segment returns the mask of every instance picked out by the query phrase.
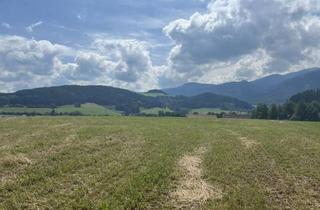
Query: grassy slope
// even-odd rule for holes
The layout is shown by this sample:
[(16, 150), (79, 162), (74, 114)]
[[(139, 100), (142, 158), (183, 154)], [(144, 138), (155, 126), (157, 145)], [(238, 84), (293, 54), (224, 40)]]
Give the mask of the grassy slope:
[(35, 108), (19, 107), (0, 107), (0, 112), (18, 113), (32, 113), (34, 112), (42, 114), (50, 113), (52, 110), (53, 109), (45, 108)]
[[(73, 105), (68, 105), (59, 107), (54, 110), (58, 113), (65, 113), (80, 112), (85, 115), (109, 115), (113, 116), (117, 115), (121, 115), (121, 113), (115, 110), (98, 105), (97, 104), (87, 103), (88, 104), (83, 104), (78, 108)], [(0, 112), (23, 113), (34, 113), (32, 112), (43, 114), (49, 113), (53, 110), (52, 109), (46, 108), (36, 108), (16, 107), (0, 107)]]
[[(224, 194), (223, 200), (207, 202), (204, 207), (210, 209), (283, 209), (288, 206), (298, 209), (309, 209), (319, 199), (320, 171), (320, 123), (257, 121), (199, 119), (102, 117), (96, 118), (85, 117), (73, 118), (65, 117), (57, 118), (38, 117), (36, 118), (0, 118), (0, 209), (28, 208), (32, 209), (41, 208), (64, 209), (85, 207), (95, 209), (101, 207), (107, 209), (141, 209), (150, 208), (157, 209), (166, 207), (166, 199), (172, 183), (176, 178), (176, 162), (183, 154), (193, 151), (200, 146), (208, 147), (204, 163), (205, 178), (213, 185), (223, 190)], [(241, 140), (245, 139), (256, 143), (250, 147), (245, 146)]]
[[(224, 110), (216, 108), (201, 108), (199, 109), (193, 109), (189, 112), (191, 113), (198, 112), (200, 114), (206, 114), (210, 112), (219, 113), (223, 113), (221, 112), (228, 113), (232, 112), (233, 111)], [(238, 114), (245, 114), (245, 112), (235, 111), (233, 112), (236, 112)]]
[(163, 93), (143, 93), (144, 96), (153, 97), (167, 96), (169, 96)]
[(168, 108), (164, 108), (157, 107), (155, 108), (146, 109), (142, 108), (140, 110), (141, 113), (150, 114), (156, 114), (156, 115), (160, 112), (158, 111), (168, 112), (172, 112), (172, 110)]
[(89, 103), (85, 104), (82, 104), (81, 107), (77, 108), (72, 105), (63, 106), (56, 109), (56, 112), (60, 112), (65, 113), (63, 112), (68, 112), (68, 113), (77, 111), (80, 112), (85, 115), (120, 115), (120, 112), (95, 104)]

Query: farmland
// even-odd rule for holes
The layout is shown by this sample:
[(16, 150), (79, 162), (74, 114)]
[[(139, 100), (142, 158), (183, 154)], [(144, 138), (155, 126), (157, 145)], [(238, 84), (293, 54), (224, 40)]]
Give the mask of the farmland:
[(53, 109), (51, 108), (40, 108), (18, 107), (0, 107), (0, 113), (14, 114), (21, 113), (29, 114), (34, 113), (39, 114), (46, 115), (50, 114), (53, 110), (57, 113), (67, 114), (74, 113), (76, 112), (82, 114), (80, 115), (93, 116), (106, 116), (104, 115), (113, 116), (117, 116), (123, 114), (119, 111), (118, 111), (111, 107), (106, 107), (92, 103), (84, 103), (86, 104), (81, 104), (81, 106), (77, 107), (74, 105), (70, 105), (60, 106)]
[(32, 118), (18, 117), (0, 118), (0, 209), (154, 209), (200, 208), (209, 209), (320, 209), (320, 123), (246, 120), (232, 120), (208, 118), (154, 118), (132, 117), (36, 117)]

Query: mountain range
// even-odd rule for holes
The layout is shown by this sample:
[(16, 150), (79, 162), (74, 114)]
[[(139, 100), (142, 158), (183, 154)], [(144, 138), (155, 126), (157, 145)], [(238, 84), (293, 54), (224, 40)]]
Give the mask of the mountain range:
[(248, 110), (252, 109), (252, 104), (265, 103), (269, 104), (274, 103), (282, 103), (289, 99), (291, 96), (309, 89), (320, 89), (320, 68), (312, 68), (293, 73), (282, 75), (273, 75), (252, 81), (231, 82), (218, 85), (211, 84), (189, 83), (183, 85), (179, 87), (161, 90), (151, 90), (145, 93), (139, 93), (123, 89), (105, 86), (82, 86), (72, 85), (66, 86), (38, 88), (26, 90), (22, 90), (12, 93), (0, 93), (0, 107), (13, 107), (50, 108), (68, 105), (75, 105), (79, 104), (92, 103), (106, 107), (111, 107), (126, 114), (132, 114), (139, 113), (141, 109), (164, 108), (168, 108), (176, 112), (183, 111), (202, 108), (218, 108), (226, 110)]
[(176, 112), (187, 111), (191, 109), (204, 108), (219, 108), (231, 110), (250, 110), (253, 106), (248, 103), (232, 97), (218, 95), (213, 93), (206, 93), (195, 96), (188, 97), (186, 96), (168, 96), (160, 91), (153, 90), (147, 94), (162, 94), (149, 96), (141, 93), (138, 93), (123, 89), (105, 86), (79, 86), (73, 85), (71, 86), (47, 87), (19, 91), (12, 93), (4, 93), (0, 94), (0, 107), (20, 107), (43, 108), (52, 108), (67, 105), (71, 105), (91, 103), (107, 107), (111, 107), (126, 114), (132, 114), (139, 113), (141, 108), (149, 109), (154, 108), (169, 108)]
[(262, 103), (272, 104), (270, 103), (277, 103), (277, 104), (285, 102), (288, 98), (297, 93), (310, 89), (316, 89), (320, 88), (320, 68), (312, 68), (296, 72), (283, 75), (278, 74), (265, 77), (257, 80), (251, 81), (231, 82), (217, 85), (211, 84), (191, 83), (187, 83), (181, 86), (167, 89), (163, 89), (163, 91), (170, 95), (174, 95), (193, 96), (205, 93), (213, 93), (233, 97), (253, 104)]

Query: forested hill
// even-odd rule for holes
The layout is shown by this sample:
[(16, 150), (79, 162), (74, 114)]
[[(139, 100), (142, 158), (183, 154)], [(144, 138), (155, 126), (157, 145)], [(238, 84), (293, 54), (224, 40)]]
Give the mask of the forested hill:
[(117, 110), (125, 112), (126, 114), (137, 113), (139, 112), (140, 108), (168, 107), (173, 110), (177, 110), (197, 108), (220, 108), (236, 110), (248, 110), (252, 108), (250, 104), (231, 97), (227, 97), (209, 93), (191, 97), (150, 96), (133, 92), (128, 90), (111, 87), (101, 86), (77, 86), (65, 86), (55, 87), (39, 88), (28, 90), (23, 90), (7, 94), (0, 94), (0, 106), (21, 107), (34, 107), (38, 108), (43, 107), (50, 108), (60, 106), (76, 104), (93, 103), (104, 106), (112, 106)]
[(271, 104), (273, 103), (280, 104), (285, 102), (290, 96), (306, 90), (320, 88), (320, 68), (313, 68), (311, 69), (307, 69), (300, 71), (283, 75), (273, 75), (249, 82), (248, 81), (234, 82), (230, 82), (218, 85), (210, 84), (188, 83), (175, 88), (164, 89), (163, 91), (171, 95), (176, 95), (193, 96), (208, 92), (226, 96), (234, 97), (254, 104), (263, 103)]
[(252, 107), (252, 105), (238, 99), (226, 96), (219, 95), (211, 93), (205, 93), (199, 95), (187, 97), (185, 96), (167, 97), (163, 97), (159, 98), (163, 104), (167, 104), (167, 106), (173, 109), (184, 108), (189, 109), (210, 108), (219, 108), (227, 110), (235, 110), (239, 109), (246, 110), (250, 110)]
[(320, 121), (320, 90), (308, 90), (297, 94), (291, 97), (287, 102), (282, 105), (278, 106), (274, 104), (268, 107), (266, 104), (259, 104), (252, 112), (252, 117), (260, 119), (274, 119), (272, 120), (281, 119), (279, 120), (287, 119), (291, 120), (312, 121)]
[(124, 111), (128, 113), (134, 113), (139, 111), (139, 106), (143, 106), (147, 108), (155, 107), (161, 105), (158, 101), (153, 98), (144, 96), (140, 94), (126, 90), (112, 87), (100, 86), (62, 86), (58, 87), (39, 88), (28, 90), (24, 90), (9, 94), (0, 94), (0, 106), (8, 105), (11, 106), (43, 107), (49, 107), (60, 106), (79, 103), (79, 104), (88, 103), (93, 103), (106, 106), (114, 106), (118, 110)]
[(320, 89), (316, 90), (309, 90), (295, 95), (290, 98), (290, 101), (297, 103), (303, 102), (304, 103), (309, 103), (315, 101), (320, 102)]

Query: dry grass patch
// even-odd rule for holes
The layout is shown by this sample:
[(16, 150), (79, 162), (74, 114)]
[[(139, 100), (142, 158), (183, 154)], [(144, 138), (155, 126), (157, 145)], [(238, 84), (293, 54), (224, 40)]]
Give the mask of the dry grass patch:
[(29, 158), (22, 154), (17, 154), (19, 155), (10, 155), (6, 156), (0, 161), (2, 166), (7, 167), (12, 167), (28, 165), (32, 164), (32, 162)]
[(320, 188), (315, 184), (315, 181), (310, 178), (306, 177), (297, 177), (292, 175), (282, 176), (280, 175), (276, 176), (273, 174), (269, 181), (269, 185), (263, 187), (267, 192), (272, 200), (276, 202), (281, 208), (286, 209), (299, 209), (303, 208), (312, 209), (320, 209)]
[(222, 199), (222, 194), (221, 190), (215, 188), (206, 182), (202, 177), (202, 170), (201, 166), (202, 162), (202, 157), (206, 150), (204, 147), (202, 147), (192, 154), (187, 154), (182, 157), (178, 162), (178, 166), (180, 171), (181, 176), (179, 177), (174, 190), (170, 194), (171, 206), (176, 209), (197, 209), (204, 205), (206, 201), (211, 200), (218, 199)]
[(32, 164), (33, 163), (31, 159), (26, 156), (22, 154), (17, 154), (19, 155), (7, 155), (0, 159), (0, 167), (3, 168), (10, 168), (12, 169), (11, 171), (1, 172), (0, 173), (0, 181), (4, 183), (4, 182), (15, 179), (16, 175), (13, 169), (23, 169), (24, 168)]
[(259, 144), (255, 141), (250, 139), (249, 139), (245, 137), (241, 137), (239, 138), (240, 140), (242, 145), (246, 147), (248, 149), (249, 149)]

